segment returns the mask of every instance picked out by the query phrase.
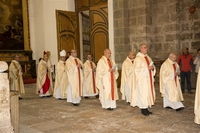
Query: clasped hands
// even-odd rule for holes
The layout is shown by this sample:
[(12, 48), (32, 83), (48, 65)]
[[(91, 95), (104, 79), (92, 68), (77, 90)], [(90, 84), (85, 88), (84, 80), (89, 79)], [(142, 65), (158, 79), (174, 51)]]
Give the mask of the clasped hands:
[(81, 64), (77, 64), (77, 67), (81, 68), (83, 66)]
[(148, 66), (148, 70), (154, 70), (154, 67), (152, 66)]
[(115, 72), (115, 69), (112, 69), (112, 68), (107, 71), (111, 72)]

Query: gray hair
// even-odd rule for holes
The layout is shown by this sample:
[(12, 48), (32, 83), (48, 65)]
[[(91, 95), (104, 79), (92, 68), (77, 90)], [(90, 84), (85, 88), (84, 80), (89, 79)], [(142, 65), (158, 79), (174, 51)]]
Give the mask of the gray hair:
[(169, 58), (173, 56), (177, 56), (176, 55), (175, 53), (170, 53), (169, 56)]

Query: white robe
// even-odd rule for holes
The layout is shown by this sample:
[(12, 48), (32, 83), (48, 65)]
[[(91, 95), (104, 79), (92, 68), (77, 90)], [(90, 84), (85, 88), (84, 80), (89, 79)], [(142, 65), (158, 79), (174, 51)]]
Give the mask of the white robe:
[[(101, 56), (103, 57), (98, 61), (96, 72), (96, 85), (99, 90), (99, 98), (102, 105), (102, 108), (116, 108), (116, 100), (118, 99), (117, 84), (116, 80), (119, 76), (118, 71), (116, 66), (114, 73), (113, 71), (114, 79), (114, 100), (112, 99), (111, 88), (111, 73), (109, 71), (110, 68), (109, 67), (107, 59), (105, 56)], [(115, 63), (114, 60), (110, 59), (112, 66), (116, 64)]]
[[(98, 94), (98, 91), (95, 84), (95, 72), (92, 71), (96, 68), (96, 67), (95, 63), (91, 61), (88, 60), (84, 63), (83, 68), (84, 76), (83, 91), (83, 96), (94, 96)], [(91, 68), (91, 64), (89, 63), (92, 63), (93, 68)], [(93, 77), (93, 72), (94, 74), (94, 80)]]
[[(76, 103), (80, 103), (81, 98), (82, 94), (83, 77), (82, 70), (82, 69), (77, 67), (75, 60), (76, 59), (78, 63), (82, 65), (83, 66), (82, 62), (77, 58), (75, 58), (71, 56), (67, 59), (66, 63), (67, 69), (67, 73), (69, 82), (67, 90), (67, 102)], [(78, 68), (80, 71), (80, 80), (79, 82)]]
[(122, 64), (121, 85), (120, 90), (122, 94), (122, 100), (125, 100), (126, 98), (126, 102), (130, 102), (131, 92), (132, 92), (131, 90), (133, 87), (132, 80), (133, 82), (133, 69), (134, 71), (132, 60), (131, 60), (127, 57), (125, 61)]
[(68, 84), (67, 68), (63, 61), (61, 60), (57, 63), (56, 68), (56, 75), (55, 80), (54, 93), (53, 95), (56, 99), (61, 98), (61, 99), (65, 99), (67, 95), (66, 90), (67, 92), (67, 88), (69, 83)]
[[(153, 72), (152, 70), (150, 71), (151, 73), (152, 82), (150, 82), (150, 74), (149, 72), (147, 63), (144, 57), (146, 56), (150, 64), (152, 62), (151, 58), (147, 55), (145, 55), (139, 52), (134, 60), (134, 75), (133, 82), (134, 86), (131, 93), (131, 103), (130, 105), (134, 107), (137, 106), (141, 109), (145, 109), (154, 105), (156, 97), (155, 96), (154, 79), (153, 75), (154, 76), (156, 72), (155, 66)], [(151, 89), (151, 85), (152, 83), (152, 87)]]
[(180, 102), (183, 101), (183, 98), (181, 90), (180, 83), (177, 75), (176, 78), (176, 83), (174, 77), (175, 73), (173, 65), (174, 63), (176, 67), (176, 72), (180, 72), (180, 70), (178, 64), (173, 62), (168, 58), (161, 66), (160, 71), (160, 92), (163, 98), (163, 107), (170, 107), (174, 109), (177, 109), (185, 106)]
[(195, 116), (194, 121), (196, 124), (200, 124), (200, 68), (199, 70), (197, 80), (196, 88), (195, 101), (194, 108), (194, 112)]

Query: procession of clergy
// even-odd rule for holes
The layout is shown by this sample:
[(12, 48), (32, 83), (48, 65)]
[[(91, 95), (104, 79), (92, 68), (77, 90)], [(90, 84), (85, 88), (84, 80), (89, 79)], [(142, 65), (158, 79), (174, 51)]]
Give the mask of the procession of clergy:
[[(43, 59), (39, 61), (38, 68), (36, 88), (36, 93), (41, 97), (49, 97), (53, 94), (56, 99), (64, 99), (71, 103), (75, 106), (79, 105), (81, 100), (81, 96), (86, 97), (94, 96), (99, 97), (100, 102), (103, 108), (109, 110), (113, 110), (116, 106), (116, 100), (118, 100), (117, 82), (116, 81), (119, 75), (117, 65), (114, 60), (111, 59), (111, 51), (105, 48), (103, 57), (98, 61), (97, 66), (92, 61), (92, 55), (88, 54), (87, 57), (87, 61), (83, 64), (80, 59), (77, 58), (77, 51), (72, 49), (69, 57), (66, 61), (66, 51), (62, 50), (60, 53), (60, 59), (56, 66), (56, 72), (55, 83), (54, 87), (53, 87), (51, 70), (52, 72), (52, 66), (48, 66), (48, 56), (47, 52), (44, 52)], [(155, 104), (155, 99), (154, 76), (156, 72), (156, 69), (151, 58), (147, 54), (147, 45), (143, 43), (139, 45), (139, 51), (135, 57), (134, 51), (130, 51), (127, 57), (122, 65), (121, 84), (120, 90), (122, 94), (122, 99), (134, 107), (136, 106), (140, 108), (142, 114), (146, 116), (153, 115), (148, 109)], [(163, 107), (172, 109), (179, 111), (184, 109), (184, 105), (182, 104), (183, 98), (182, 94), (179, 80), (178, 76), (180, 72), (179, 66), (176, 61), (176, 54), (171, 53), (168, 59), (165, 60), (161, 67), (160, 72), (160, 92), (163, 99)], [(200, 124), (200, 74), (198, 74), (196, 89), (195, 103), (194, 108), (195, 119), (194, 120), (195, 123)], [(22, 78), (20, 71), (21, 67), (17, 59), (12, 61), (10, 68), (10, 81), (18, 84), (20, 79), (18, 77)], [(20, 93), (25, 93), (22, 81), (17, 88)], [(16, 73), (20, 75), (16, 76)], [(12, 88), (12, 82), (11, 84), (11, 90)]]

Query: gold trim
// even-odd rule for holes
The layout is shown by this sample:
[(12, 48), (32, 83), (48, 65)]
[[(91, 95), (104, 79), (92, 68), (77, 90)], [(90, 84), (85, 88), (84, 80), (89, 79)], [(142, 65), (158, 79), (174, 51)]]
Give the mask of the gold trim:
[(24, 37), (24, 50), (31, 50), (30, 43), (29, 28), (29, 24), (28, 9), (28, 0), (22, 0), (22, 5), (23, 19), (23, 23)]

